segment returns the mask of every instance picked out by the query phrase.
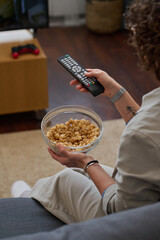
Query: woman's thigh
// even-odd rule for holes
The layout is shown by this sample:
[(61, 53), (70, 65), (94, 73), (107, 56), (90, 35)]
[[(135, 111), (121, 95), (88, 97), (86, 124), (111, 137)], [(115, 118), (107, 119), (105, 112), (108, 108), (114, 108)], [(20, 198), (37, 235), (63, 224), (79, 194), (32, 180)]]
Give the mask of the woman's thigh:
[[(71, 169), (67, 168), (60, 172), (55, 175), (48, 178), (41, 179), (37, 182), (32, 191), (31, 196), (37, 200), (49, 211), (57, 217), (66, 223), (77, 222), (83, 221), (91, 219), (98, 217), (101, 217), (105, 215), (102, 209), (102, 205), (101, 196), (99, 192), (92, 181), (85, 175), (83, 170), (74, 168), (75, 169)], [(112, 170), (108, 169), (108, 173)], [(107, 167), (105, 170), (107, 171)]]

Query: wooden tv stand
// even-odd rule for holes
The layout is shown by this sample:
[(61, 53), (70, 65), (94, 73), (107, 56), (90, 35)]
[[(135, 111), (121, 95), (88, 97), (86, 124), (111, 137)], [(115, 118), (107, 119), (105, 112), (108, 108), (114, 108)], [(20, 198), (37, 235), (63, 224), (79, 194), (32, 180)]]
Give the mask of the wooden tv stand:
[[(12, 113), (29, 111), (38, 110), (42, 110), (48, 107), (48, 92), (47, 69), (47, 59), (37, 39), (35, 38), (28, 41), (23, 42), (19, 42), (0, 44), (0, 105), (0, 114), (7, 114)], [(28, 43), (33, 43), (38, 47), (40, 51), (39, 55), (35, 55), (31, 53), (20, 54), (17, 59), (12, 58), (11, 49), (13, 46), (24, 45)]]

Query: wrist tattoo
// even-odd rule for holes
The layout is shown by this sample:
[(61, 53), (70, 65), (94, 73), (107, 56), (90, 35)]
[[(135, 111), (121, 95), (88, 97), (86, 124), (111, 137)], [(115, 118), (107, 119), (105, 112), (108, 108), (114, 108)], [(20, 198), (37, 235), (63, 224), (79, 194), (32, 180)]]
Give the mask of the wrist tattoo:
[(134, 116), (136, 115), (136, 111), (134, 107), (128, 106), (126, 107), (127, 111), (127, 114), (130, 114), (131, 112), (132, 116)]

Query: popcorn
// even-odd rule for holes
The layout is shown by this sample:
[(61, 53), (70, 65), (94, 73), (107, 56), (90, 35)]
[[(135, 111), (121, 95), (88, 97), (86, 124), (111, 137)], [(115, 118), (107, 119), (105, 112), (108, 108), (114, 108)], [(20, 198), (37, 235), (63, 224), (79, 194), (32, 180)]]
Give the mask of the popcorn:
[(82, 147), (95, 141), (100, 134), (98, 127), (97, 127), (92, 123), (88, 120), (84, 119), (79, 120), (77, 119), (72, 119), (72, 118), (67, 121), (67, 122), (59, 124), (57, 124), (50, 129), (49, 130), (46, 135), (51, 141), (55, 143), (55, 144), (60, 143), (67, 147)]

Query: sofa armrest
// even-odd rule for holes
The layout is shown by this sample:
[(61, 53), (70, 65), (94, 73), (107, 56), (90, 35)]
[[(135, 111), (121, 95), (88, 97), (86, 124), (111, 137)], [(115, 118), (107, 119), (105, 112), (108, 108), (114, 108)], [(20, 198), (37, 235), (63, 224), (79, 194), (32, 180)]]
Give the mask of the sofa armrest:
[[(160, 203), (155, 203), (147, 206), (121, 212), (112, 214), (104, 217), (80, 223), (76, 223), (68, 225), (66, 225), (55, 230), (54, 231), (37, 233), (36, 234), (19, 236), (11, 238), (10, 240), (54, 240), (67, 240), (65, 239), (74, 240), (91, 240), (95, 239), (102, 240), (143, 240), (141, 239), (150, 240), (160, 240), (160, 229), (159, 225), (160, 219)], [(4, 240), (9, 240), (8, 238)]]

